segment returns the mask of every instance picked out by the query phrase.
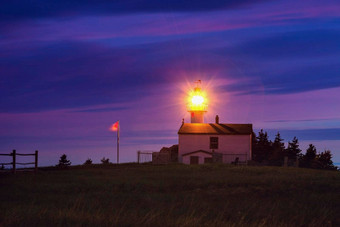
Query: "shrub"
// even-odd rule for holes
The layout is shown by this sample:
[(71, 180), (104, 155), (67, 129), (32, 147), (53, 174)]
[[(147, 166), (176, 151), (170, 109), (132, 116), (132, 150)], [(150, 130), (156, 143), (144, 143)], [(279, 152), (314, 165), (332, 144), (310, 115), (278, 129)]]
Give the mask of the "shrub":
[(92, 163), (92, 161), (89, 157), (84, 163), (84, 165), (91, 165)]
[(109, 164), (109, 158), (106, 159), (104, 156), (101, 160), (102, 164)]

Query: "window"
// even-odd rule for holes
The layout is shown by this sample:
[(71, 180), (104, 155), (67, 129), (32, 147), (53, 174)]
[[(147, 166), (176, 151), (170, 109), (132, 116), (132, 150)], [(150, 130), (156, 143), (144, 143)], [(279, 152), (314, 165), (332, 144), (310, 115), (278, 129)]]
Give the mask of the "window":
[(210, 137), (210, 149), (218, 149), (218, 137)]

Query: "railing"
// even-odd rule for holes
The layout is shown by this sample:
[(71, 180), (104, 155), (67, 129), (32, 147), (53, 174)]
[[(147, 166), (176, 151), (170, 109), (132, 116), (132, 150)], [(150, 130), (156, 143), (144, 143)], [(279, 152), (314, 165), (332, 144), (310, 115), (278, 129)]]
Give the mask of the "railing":
[(201, 112), (207, 112), (207, 105), (205, 104), (188, 104), (187, 106), (187, 110), (190, 112), (194, 111)]
[[(17, 171), (16, 165), (33, 165), (34, 163), (34, 172), (36, 173), (38, 169), (38, 150), (34, 151), (36, 152), (32, 154), (24, 154), (16, 153), (16, 150), (13, 150), (12, 153), (8, 154), (0, 154), (0, 156), (12, 156), (12, 162), (8, 163), (0, 163), (1, 166), (8, 165), (12, 165), (12, 172), (14, 173), (18, 172)], [(17, 156), (33, 156), (35, 157), (35, 161), (33, 162), (28, 162), (24, 163), (20, 162), (17, 162), (16, 157)], [(25, 171), (27, 171), (26, 169)]]

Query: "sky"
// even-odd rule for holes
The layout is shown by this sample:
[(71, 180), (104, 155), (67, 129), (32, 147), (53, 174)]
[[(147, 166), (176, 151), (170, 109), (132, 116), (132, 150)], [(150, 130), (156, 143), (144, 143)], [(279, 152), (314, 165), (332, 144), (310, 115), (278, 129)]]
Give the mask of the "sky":
[(190, 123), (190, 116), (186, 109), (186, 96), (196, 80), (202, 80), (202, 87), (208, 94), (208, 110), (204, 122), (213, 122), (216, 114), (220, 115), (220, 123), (252, 123), (256, 134), (261, 128), (268, 132), (271, 140), (278, 131), (286, 143), (296, 135), (304, 152), (310, 143), (314, 144), (319, 152), (330, 149), (333, 155), (333, 161), (340, 163), (340, 2), (333, 0), (261, 0), (231, 1), (211, 0), (182, 1), (98, 0), (56, 0), (13, 1), (1, 1), (0, 14), (0, 153), (10, 153), (14, 148), (19, 153), (31, 153), (39, 149), (39, 166), (56, 165), (60, 156), (65, 153), (73, 164), (83, 164), (89, 157), (97, 164), (104, 156), (116, 163), (116, 134), (108, 129), (119, 119), (121, 125), (120, 162), (136, 162), (138, 150), (157, 151), (164, 146), (170, 146), (179, 142), (177, 133), (183, 118)]

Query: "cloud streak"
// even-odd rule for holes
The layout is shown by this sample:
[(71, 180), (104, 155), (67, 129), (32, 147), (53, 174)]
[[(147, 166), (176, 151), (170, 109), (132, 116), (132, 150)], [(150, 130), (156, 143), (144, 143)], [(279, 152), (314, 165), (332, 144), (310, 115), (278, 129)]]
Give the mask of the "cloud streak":
[(136, 13), (145, 13), (164, 12), (181, 11), (186, 12), (205, 11), (229, 9), (235, 9), (251, 5), (262, 2), (267, 2), (264, 0), (245, 0), (241, 1), (233, 0), (224, 1), (216, 0), (208, 1), (199, 0), (194, 3), (187, 1), (174, 0), (170, 1), (165, 1), (149, 0), (145, 1), (133, 0), (128, 1), (122, 0), (111, 1), (109, 0), (95, 0), (97, 1), (87, 0), (83, 1), (77, 0), (62, 0), (58, 1), (48, 0), (37, 0), (33, 1), (21, 0), (14, 0), (2, 5), (0, 12), (0, 19), (15, 20), (22, 18), (38, 18), (70, 16), (89, 15), (102, 15)]
[(279, 35), (247, 41), (239, 41), (238, 45), (230, 46), (227, 35), (222, 35), (220, 41), (213, 43), (215, 36), (208, 36), (203, 39), (198, 37), (148, 44), (133, 45), (126, 47), (115, 47), (106, 43), (80, 42), (60, 42), (37, 48), (28, 53), (24, 51), (7, 57), (3, 56), (0, 66), (2, 83), (0, 92), (3, 104), (0, 108), (0, 112), (32, 112), (57, 109), (83, 107), (96, 105), (135, 101), (142, 97), (151, 95), (149, 87), (158, 90), (157, 86), (173, 81), (179, 81), (182, 72), (192, 77), (196, 75), (213, 75), (217, 78), (223, 78), (234, 82), (219, 86), (223, 90), (243, 95), (250, 94), (289, 94), (338, 87), (340, 86), (340, 67), (335, 56), (340, 55), (340, 50), (337, 43), (340, 37), (339, 31), (317, 29), (300, 32), (291, 32), (283, 35), (284, 39)]

